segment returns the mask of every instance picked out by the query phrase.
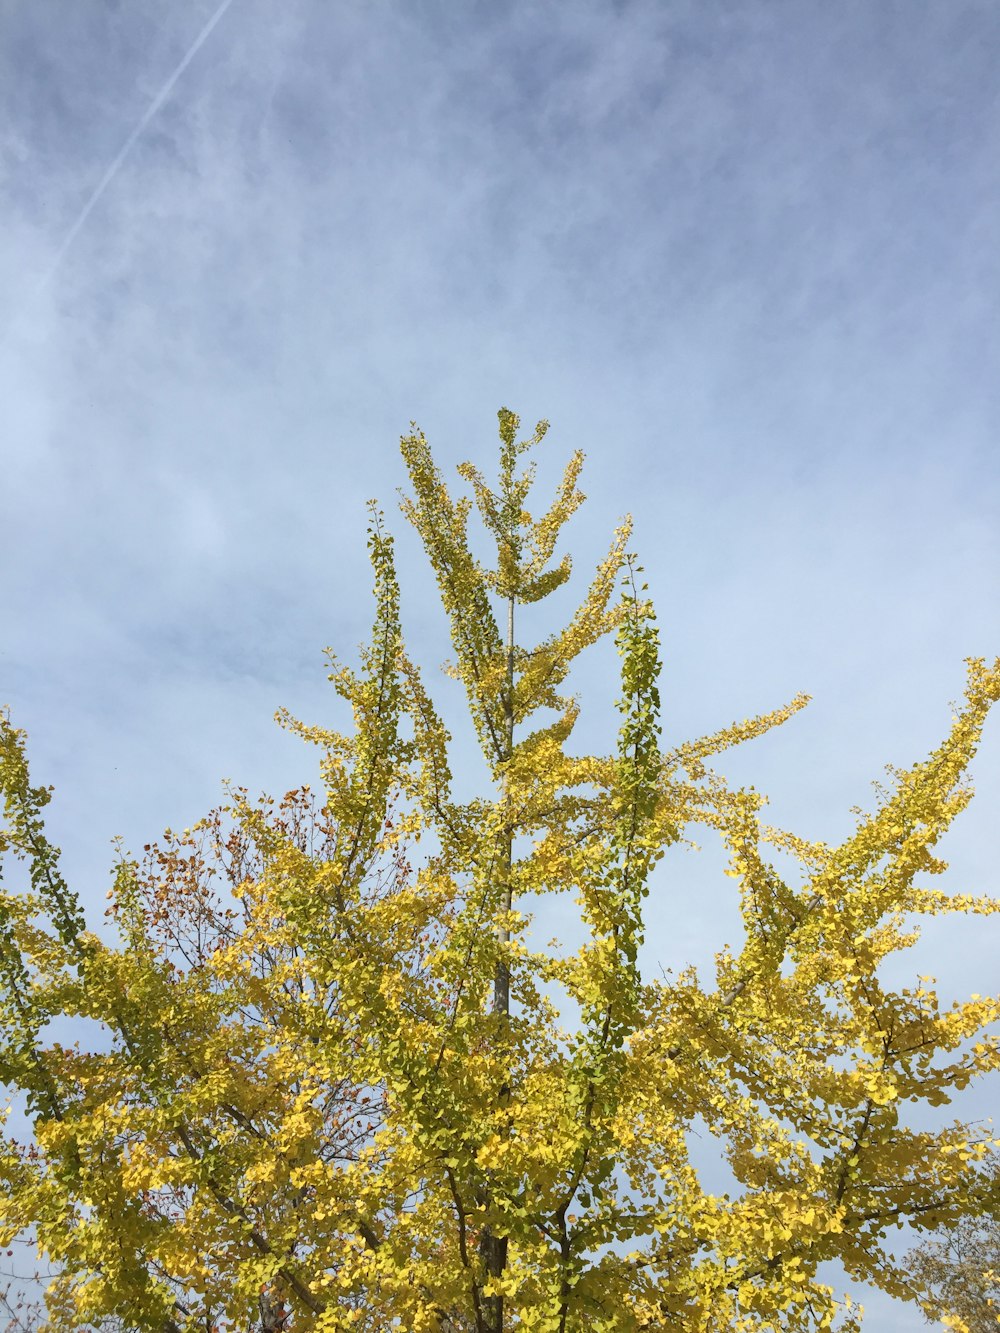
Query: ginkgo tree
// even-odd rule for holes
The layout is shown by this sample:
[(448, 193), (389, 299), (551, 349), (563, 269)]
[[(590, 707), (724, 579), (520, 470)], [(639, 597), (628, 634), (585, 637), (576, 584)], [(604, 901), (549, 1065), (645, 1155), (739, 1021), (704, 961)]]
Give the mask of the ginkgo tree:
[[(402, 639), (392, 538), (374, 501), (368, 539), (375, 580), (375, 627), (356, 670), (333, 661), (332, 683), (354, 714), (348, 734), (278, 717), (320, 751), (321, 788), (254, 800), (239, 786), (198, 825), (117, 860), (104, 933), (89, 930), (42, 822), (51, 789), (31, 785), (23, 735), (4, 715), (0, 767), (6, 814), (2, 850), (15, 875), (0, 899), (0, 1076), (33, 1125), (32, 1142), (3, 1139), (0, 1243), (29, 1232), (57, 1273), (46, 1293), (48, 1329), (433, 1331), (437, 1333), (857, 1329), (857, 1306), (824, 1278), (833, 1271), (907, 1299), (919, 1294), (887, 1248), (893, 1226), (946, 1227), (984, 1207), (977, 1165), (993, 1141), (978, 1127), (910, 1128), (906, 1103), (937, 1106), (999, 1063), (995, 998), (941, 1004), (929, 980), (891, 990), (882, 963), (914, 940), (920, 915), (997, 912), (997, 898), (950, 895), (925, 881), (945, 868), (934, 846), (971, 795), (965, 774), (1000, 686), (1000, 664), (969, 659), (966, 695), (941, 746), (894, 781), (838, 847), (769, 827), (756, 789), (734, 789), (708, 765), (712, 757), (789, 719), (807, 700), (668, 748), (660, 741), (658, 631), (624, 521), (570, 622), (530, 649), (517, 642), (518, 609), (543, 600), (570, 579), (570, 557), (551, 563), (560, 531), (584, 498), (577, 486), (584, 455), (573, 454), (551, 506), (537, 520), (525, 508), (535, 471), (518, 460), (543, 440), (546, 422), (521, 441), (517, 416), (501, 409), (498, 489), (468, 462), (459, 469), (473, 496), (453, 499), (418, 429), (401, 441), (413, 493), (402, 500), (436, 575), (456, 657), (447, 669), (464, 687), (491, 789), (467, 802), (453, 793), (451, 737)], [(652, 980), (639, 970), (647, 895), (670, 892), (666, 850), (700, 828), (723, 839), (742, 912), (742, 938), (721, 945), (712, 979), (689, 969)], [(618, 743), (611, 755), (579, 756), (570, 747), (579, 701), (560, 692), (579, 653), (613, 633), (621, 660)], [(532, 944), (530, 908), (546, 895), (574, 904), (585, 929), (581, 948)], [(693, 1130), (713, 1136), (739, 1187), (711, 1193), (688, 1152)], [(498, 550), (495, 569), (473, 555), (467, 529), (473, 501)], [(67, 1022), (91, 1039), (60, 1045), (48, 1027)]]

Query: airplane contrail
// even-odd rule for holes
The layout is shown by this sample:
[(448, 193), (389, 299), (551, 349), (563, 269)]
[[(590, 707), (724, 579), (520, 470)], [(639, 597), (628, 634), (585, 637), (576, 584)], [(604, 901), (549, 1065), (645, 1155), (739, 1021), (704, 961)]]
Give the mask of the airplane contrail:
[(197, 36), (175, 69), (155, 97), (99, 181), (71, 226), (35, 289), (34, 296), (38, 295), (51, 280), (70, 247), (105, 191), (113, 180), (136, 142), (168, 98), (176, 84), (233, 1), (223, 0)]

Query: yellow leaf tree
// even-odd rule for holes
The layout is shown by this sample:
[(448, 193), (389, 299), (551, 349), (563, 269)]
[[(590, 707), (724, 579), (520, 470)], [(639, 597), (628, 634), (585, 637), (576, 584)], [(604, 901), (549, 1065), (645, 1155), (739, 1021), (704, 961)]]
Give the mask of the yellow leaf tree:
[[(2, 852), (27, 873), (0, 897), (0, 1078), (26, 1105), (35, 1141), (2, 1140), (0, 1243), (28, 1233), (59, 1273), (46, 1292), (48, 1327), (159, 1330), (430, 1330), (441, 1333), (858, 1328), (857, 1308), (823, 1279), (828, 1261), (900, 1298), (919, 1295), (885, 1243), (900, 1221), (928, 1228), (956, 1223), (983, 1206), (977, 1165), (991, 1141), (970, 1125), (917, 1131), (900, 1110), (909, 1102), (938, 1105), (999, 1062), (993, 997), (943, 1007), (929, 982), (892, 991), (880, 964), (913, 941), (920, 914), (996, 912), (996, 898), (946, 895), (923, 881), (943, 868), (934, 845), (971, 796), (964, 776), (1000, 686), (1000, 665), (971, 659), (965, 700), (940, 748), (895, 779), (842, 846), (810, 841), (766, 825), (756, 790), (734, 790), (708, 765), (713, 756), (788, 719), (806, 700), (669, 749), (660, 743), (658, 631), (623, 522), (570, 622), (530, 649), (517, 643), (518, 613), (570, 579), (570, 557), (551, 565), (560, 530), (582, 501), (577, 451), (548, 510), (536, 520), (525, 508), (535, 471), (518, 460), (544, 438), (546, 423), (520, 441), (518, 417), (501, 409), (498, 489), (469, 463), (459, 468), (473, 498), (453, 499), (418, 430), (401, 441), (413, 493), (402, 500), (436, 574), (457, 660), (446, 669), (463, 684), (492, 789), (470, 802), (454, 797), (448, 732), (402, 640), (392, 538), (372, 501), (369, 548), (375, 577), (376, 621), (358, 670), (333, 663), (332, 683), (354, 712), (350, 735), (278, 717), (320, 750), (321, 787), (253, 801), (242, 787), (197, 825), (116, 864), (106, 939), (89, 931), (41, 820), (50, 791), (30, 784), (23, 735), (3, 716), (0, 768), (6, 811)], [(699, 827), (723, 839), (741, 901), (743, 936), (718, 952), (715, 976), (643, 977), (638, 964), (647, 895), (671, 896), (664, 851)], [(579, 702), (559, 692), (578, 654), (613, 633), (621, 659), (619, 744), (610, 756), (577, 756), (569, 747)], [(531, 944), (529, 908), (544, 895), (571, 900), (587, 930), (579, 950)], [(739, 1185), (723, 1195), (707, 1190), (688, 1152), (693, 1129), (713, 1137)], [(494, 569), (472, 554), (466, 529), (473, 502), (498, 552)], [(93, 1041), (53, 1042), (47, 1025), (69, 1019)], [(794, 877), (777, 873), (773, 848), (798, 864)]]

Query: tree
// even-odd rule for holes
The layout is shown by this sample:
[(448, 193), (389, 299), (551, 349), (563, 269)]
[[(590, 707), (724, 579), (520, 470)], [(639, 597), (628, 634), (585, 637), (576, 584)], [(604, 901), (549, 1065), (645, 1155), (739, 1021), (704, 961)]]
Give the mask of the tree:
[(907, 1256), (907, 1266), (910, 1277), (923, 1294), (922, 1305), (928, 1322), (952, 1315), (965, 1322), (951, 1326), (968, 1329), (968, 1333), (996, 1333), (1000, 1321), (1000, 1156), (993, 1153), (981, 1173), (982, 1211), (961, 1217), (955, 1225), (915, 1247)]
[[(237, 789), (198, 825), (117, 860), (109, 909), (119, 941), (89, 932), (41, 820), (51, 790), (31, 785), (22, 733), (4, 718), (0, 769), (7, 819), (2, 851), (28, 865), (30, 886), (0, 896), (0, 1076), (28, 1107), (35, 1143), (3, 1142), (0, 1242), (34, 1227), (40, 1249), (59, 1270), (46, 1295), (52, 1328), (473, 1331), (682, 1330), (858, 1328), (856, 1311), (816, 1274), (826, 1260), (903, 1298), (913, 1290), (883, 1244), (894, 1224), (955, 1221), (976, 1205), (976, 1166), (990, 1142), (971, 1125), (916, 1132), (899, 1112), (906, 1101), (937, 1105), (999, 1062), (993, 998), (942, 1007), (929, 983), (893, 992), (879, 979), (881, 961), (915, 939), (915, 915), (997, 911), (997, 899), (947, 895), (916, 881), (945, 868), (932, 849), (972, 793), (963, 778), (1000, 685), (1000, 664), (970, 658), (965, 700), (940, 748), (904, 772), (839, 847), (807, 840), (765, 824), (761, 794), (728, 786), (707, 761), (789, 718), (806, 700), (668, 749), (660, 744), (658, 630), (624, 522), (570, 622), (529, 651), (515, 639), (515, 615), (569, 580), (570, 557), (549, 569), (559, 532), (582, 501), (576, 451), (549, 510), (537, 521), (524, 509), (535, 467), (518, 476), (518, 459), (543, 439), (546, 422), (522, 442), (516, 415), (500, 410), (500, 485), (494, 493), (471, 463), (459, 467), (498, 551), (495, 570), (475, 559), (466, 536), (471, 499), (452, 500), (420, 431), (401, 441), (414, 494), (402, 500), (436, 573), (458, 660), (445, 669), (463, 685), (494, 792), (462, 803), (453, 796), (446, 728), (402, 642), (392, 540), (373, 501), (368, 543), (375, 576), (376, 621), (358, 671), (333, 662), (331, 681), (353, 710), (352, 735), (278, 718), (321, 751), (322, 797), (303, 786), (277, 802)], [(740, 896), (745, 939), (718, 952), (714, 983), (690, 970), (650, 981), (639, 970), (646, 895), (671, 892), (652, 872), (668, 848), (701, 825), (723, 838)], [(580, 757), (567, 751), (580, 703), (559, 692), (578, 653), (611, 632), (621, 655), (620, 733), (614, 754)], [(541, 895), (574, 895), (589, 935), (580, 949), (530, 946), (528, 907)], [(687, 1152), (694, 1127), (714, 1136), (740, 1186), (732, 1195), (707, 1192)], [(95, 1038), (68, 1046), (49, 1038), (47, 1024), (69, 1018)], [(799, 883), (778, 874), (769, 847), (797, 861)], [(557, 997), (580, 1015), (565, 1029)]]

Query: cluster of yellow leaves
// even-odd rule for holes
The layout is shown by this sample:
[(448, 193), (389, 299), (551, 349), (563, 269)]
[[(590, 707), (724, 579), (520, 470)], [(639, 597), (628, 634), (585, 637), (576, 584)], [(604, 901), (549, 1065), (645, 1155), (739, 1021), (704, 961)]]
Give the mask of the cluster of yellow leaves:
[[(0, 758), (7, 821), (1, 850), (28, 863), (30, 890), (0, 895), (0, 1075), (27, 1098), (37, 1145), (2, 1144), (2, 1237), (32, 1228), (59, 1272), (49, 1295), (52, 1328), (82, 1327), (110, 1315), (140, 1329), (434, 1330), (438, 1333), (662, 1329), (677, 1332), (859, 1328), (857, 1309), (816, 1276), (828, 1260), (900, 1297), (915, 1293), (883, 1246), (889, 1227), (952, 1222), (980, 1205), (975, 1167), (989, 1142), (959, 1123), (935, 1133), (907, 1128), (903, 1103), (938, 1104), (1000, 1062), (993, 997), (942, 1007), (930, 984), (891, 992), (879, 978), (882, 960), (912, 941), (914, 914), (997, 911), (995, 898), (951, 897), (914, 882), (943, 868), (931, 850), (970, 795), (963, 778), (1000, 685), (1000, 665), (971, 661), (966, 701), (943, 745), (909, 772), (839, 848), (767, 827), (757, 792), (731, 790), (706, 761), (788, 719), (806, 699), (668, 751), (659, 742), (658, 636), (623, 524), (571, 622), (529, 652), (514, 643), (515, 606), (542, 598), (569, 578), (569, 557), (546, 573), (559, 531), (581, 502), (576, 453), (551, 508), (537, 523), (524, 508), (533, 473), (515, 476), (516, 460), (546, 433), (517, 442), (518, 418), (502, 410), (499, 493), (469, 464), (461, 469), (499, 553), (496, 571), (484, 570), (467, 548), (468, 500), (453, 503), (419, 431), (401, 444), (416, 496), (403, 502), (435, 570), (494, 796), (460, 803), (452, 796), (447, 731), (402, 643), (392, 543), (372, 505), (376, 622), (358, 672), (334, 665), (331, 682), (353, 711), (352, 735), (279, 719), (321, 750), (322, 802), (305, 787), (276, 803), (235, 788), (225, 809), (118, 866), (110, 905), (120, 944), (88, 933), (39, 818), (49, 793), (29, 783), (22, 736), (4, 717)], [(669, 846), (700, 825), (722, 836), (740, 893), (745, 939), (720, 953), (714, 985), (687, 970), (671, 980), (645, 981), (637, 963), (652, 872)], [(567, 754), (579, 704), (557, 693), (579, 652), (612, 631), (622, 658), (619, 747), (610, 757)], [(542, 893), (572, 896), (590, 935), (577, 952), (528, 948), (523, 900)], [(687, 1150), (695, 1126), (707, 1126), (740, 1184), (734, 1198), (705, 1191)], [(44, 1043), (53, 1017), (104, 1035), (87, 1049)], [(575, 1033), (560, 1029), (551, 989), (562, 989), (581, 1013)], [(800, 882), (785, 882), (767, 858), (770, 846), (799, 860)], [(545, 707), (561, 716), (519, 738), (514, 730)], [(507, 602), (506, 640), (489, 599)], [(421, 837), (432, 851), (410, 864)]]

